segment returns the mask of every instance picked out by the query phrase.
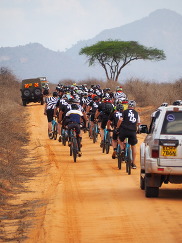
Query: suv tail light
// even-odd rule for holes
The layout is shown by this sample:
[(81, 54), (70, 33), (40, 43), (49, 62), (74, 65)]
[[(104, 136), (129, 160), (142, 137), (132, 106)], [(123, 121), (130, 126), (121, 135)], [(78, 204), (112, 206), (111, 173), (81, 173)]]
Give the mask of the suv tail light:
[(154, 139), (154, 143), (152, 147), (151, 148), (151, 157), (154, 158), (159, 158), (159, 140), (158, 139)]
[(159, 148), (157, 149), (152, 148), (152, 158), (159, 158)]

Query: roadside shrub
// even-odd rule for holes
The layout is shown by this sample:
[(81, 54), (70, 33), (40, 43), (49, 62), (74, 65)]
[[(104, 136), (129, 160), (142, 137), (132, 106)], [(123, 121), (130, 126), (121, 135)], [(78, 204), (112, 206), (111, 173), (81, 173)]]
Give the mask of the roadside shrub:
[(19, 104), (21, 103), (20, 97), (20, 84), (14, 75), (8, 69), (4, 68), (0, 68), (0, 88), (1, 92), (0, 99), (0, 112), (1, 116), (0, 123), (0, 135), (1, 139), (0, 148), (0, 188), (3, 188), (5, 190), (0, 191), (1, 203), (3, 198), (7, 198), (10, 193), (11, 197), (13, 192), (22, 188), (22, 182), (26, 180), (26, 172), (24, 172), (23, 165), (24, 151), (22, 147), (27, 144), (28, 140), (28, 135), (25, 126), (25, 115), (23, 111), (23, 107)]

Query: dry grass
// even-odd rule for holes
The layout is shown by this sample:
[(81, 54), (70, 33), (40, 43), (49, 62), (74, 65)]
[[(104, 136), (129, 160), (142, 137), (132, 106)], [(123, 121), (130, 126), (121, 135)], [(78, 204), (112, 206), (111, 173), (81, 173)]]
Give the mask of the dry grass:
[[(10, 71), (5, 68), (0, 68), (0, 88), (1, 92), (0, 99), (0, 112), (1, 116), (0, 123), (0, 136), (1, 140), (0, 147), (0, 206), (3, 210), (0, 211), (0, 239), (4, 242), (11, 240), (17, 239), (18, 242), (25, 237), (27, 229), (28, 229), (26, 220), (23, 224), (24, 226), (22, 229), (22, 220), (31, 212), (32, 213), (31, 201), (20, 205), (13, 205), (10, 199), (16, 198), (21, 192), (26, 192), (26, 188), (24, 186), (27, 181), (34, 176), (36, 172), (32, 169), (28, 169), (32, 161), (24, 162), (28, 152), (22, 147), (28, 144), (28, 134), (26, 130), (26, 116), (24, 112), (24, 108), (21, 104), (20, 87), (20, 83), (16, 79), (16, 78)], [(6, 229), (11, 225), (13, 221), (17, 222), (14, 225), (16, 232), (9, 234)], [(17, 232), (21, 227), (21, 235)]]

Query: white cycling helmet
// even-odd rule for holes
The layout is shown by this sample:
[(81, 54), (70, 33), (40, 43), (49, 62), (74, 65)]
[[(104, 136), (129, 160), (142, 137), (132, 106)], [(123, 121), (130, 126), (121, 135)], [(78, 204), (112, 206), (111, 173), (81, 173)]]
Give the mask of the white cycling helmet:
[(128, 107), (136, 107), (136, 102), (133, 100), (129, 100), (128, 105)]

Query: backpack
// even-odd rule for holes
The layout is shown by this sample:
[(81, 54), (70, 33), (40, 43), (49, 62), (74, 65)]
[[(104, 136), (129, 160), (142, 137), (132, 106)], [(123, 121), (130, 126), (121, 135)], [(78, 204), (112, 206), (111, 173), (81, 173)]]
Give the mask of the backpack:
[(105, 103), (104, 110), (103, 110), (106, 115), (109, 115), (113, 110), (113, 105), (112, 104), (108, 102), (109, 103)]

